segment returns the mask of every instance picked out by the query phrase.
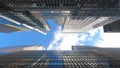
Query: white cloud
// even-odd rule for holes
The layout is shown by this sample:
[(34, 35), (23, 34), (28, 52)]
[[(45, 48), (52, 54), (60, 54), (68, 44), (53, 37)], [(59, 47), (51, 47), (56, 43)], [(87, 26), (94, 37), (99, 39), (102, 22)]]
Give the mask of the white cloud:
[(83, 35), (79, 37), (80, 42), (81, 41), (85, 41), (88, 36), (88, 34), (81, 34)]
[(120, 47), (120, 33), (104, 33), (103, 37), (103, 41), (100, 41), (96, 43), (96, 46), (101, 47)]
[(98, 29), (102, 29), (100, 28), (93, 30), (89, 31), (86, 33), (80, 33), (82, 34), (74, 33), (62, 33), (62, 28), (60, 25), (54, 33), (54, 37), (52, 41), (50, 43), (47, 49), (48, 50), (71, 50), (71, 47), (74, 45), (85, 45), (81, 42), (85, 42), (88, 38), (91, 38), (95, 36), (95, 34), (100, 30)]
[(98, 32), (98, 28), (93, 30), (88, 31), (88, 34), (89, 32), (91, 37), (92, 37)]
[[(75, 33), (62, 33), (62, 31), (61, 27), (62, 26), (58, 27), (56, 31), (54, 33), (54, 37), (50, 44), (49, 45), (47, 49), (50, 50), (71, 50), (71, 47), (74, 45), (86, 45), (82, 42), (86, 42), (86, 40), (92, 43), (93, 43), (94, 40), (95, 42), (94, 41), (95, 46), (102, 47), (120, 47), (120, 40), (119, 42), (120, 38), (120, 33), (103, 33), (103, 27), (100, 27), (96, 29), (89, 31), (88, 32), (79, 34)], [(98, 32), (99, 34), (99, 39), (96, 40), (92, 37), (96, 37), (95, 36)]]

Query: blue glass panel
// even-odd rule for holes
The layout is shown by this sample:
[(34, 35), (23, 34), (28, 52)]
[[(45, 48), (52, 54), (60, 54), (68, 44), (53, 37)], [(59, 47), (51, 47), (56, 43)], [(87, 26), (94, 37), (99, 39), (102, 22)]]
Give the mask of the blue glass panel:
[(5, 19), (1, 18), (0, 19), (0, 24), (8, 24), (13, 23)]

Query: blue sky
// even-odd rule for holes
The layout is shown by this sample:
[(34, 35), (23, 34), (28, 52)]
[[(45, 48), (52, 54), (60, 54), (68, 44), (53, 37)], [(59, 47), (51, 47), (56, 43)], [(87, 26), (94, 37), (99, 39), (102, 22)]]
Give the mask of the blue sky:
[[(49, 25), (51, 26), (51, 30), (46, 34), (48, 35), (44, 35), (38, 32), (30, 30), (30, 31), (17, 32), (9, 33), (0, 33), (0, 48), (6, 47), (17, 46), (32, 45), (42, 45), (48, 50), (71, 50), (71, 46), (76, 45), (81, 45), (96, 46), (100, 46), (102, 41), (104, 41), (103, 36), (104, 35), (103, 31), (103, 27), (100, 27), (96, 29), (83, 33), (80, 34), (76, 33), (62, 33), (62, 25), (60, 24), (56, 24), (54, 20), (47, 20)], [(0, 20), (2, 23), (0, 24), (5, 23), (9, 22), (8, 21), (2, 20), (2, 21)], [(108, 39), (107, 37), (106, 41)], [(105, 42), (104, 43), (105, 45)]]
[[(0, 43), (1, 47), (0, 45), (1, 49), (3, 47), (18, 46), (20, 46), (24, 45), (22, 46), (27, 45), (44, 45), (46, 48), (48, 44), (49, 45), (50, 42), (53, 36), (53, 32), (54, 30), (53, 29), (56, 29), (57, 25), (55, 23), (54, 25), (54, 20), (48, 20), (49, 23), (52, 28), (51, 32), (50, 30), (47, 35), (44, 35), (38, 32), (30, 30), (30, 31), (15, 32), (11, 33), (0, 33)], [(10, 21), (5, 21), (8, 22)]]

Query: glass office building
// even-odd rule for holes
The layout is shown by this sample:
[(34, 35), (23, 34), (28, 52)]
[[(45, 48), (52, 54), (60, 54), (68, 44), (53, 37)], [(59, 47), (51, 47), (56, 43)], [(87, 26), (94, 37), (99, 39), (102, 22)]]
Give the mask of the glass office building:
[(105, 48), (89, 47), (85, 46), (87, 47), (82, 47), (83, 48), (85, 49), (82, 50), (78, 49), (78, 47), (81, 48), (78, 45), (77, 48), (76, 50), (76, 46), (75, 46), (72, 51), (56, 51), (52, 50), (48, 51), (47, 50), (41, 51), (25, 51), (15, 52), (7, 54), (4, 54), (0, 56), (0, 67), (3, 68), (119, 68), (120, 66), (120, 52), (119, 54), (120, 49), (119, 48), (113, 49), (115, 48)]
[[(18, 20), (22, 19), (22, 21), (19, 21), (23, 23), (25, 21), (24, 25), (25, 24), (26, 24), (33, 27), (34, 25), (38, 30), (38, 26), (37, 28), (38, 24), (40, 28), (45, 27), (43, 28), (47, 30), (46, 31), (42, 29), (39, 30), (47, 32), (50, 28), (49, 27), (45, 22), (45, 20), (50, 19), (54, 19), (56, 22), (57, 23), (63, 24), (63, 32), (79, 32), (79, 33), (83, 32), (96, 28), (100, 26), (107, 25), (105, 24), (111, 23), (120, 19), (120, 11), (119, 6), (120, 8), (119, 1), (120, 0), (16, 0), (2, 0), (0, 1), (1, 7), (0, 6), (1, 12), (1, 14), (8, 17), (8, 15), (12, 15), (17, 16), (16, 18), (21, 18)], [(5, 12), (6, 10), (7, 12), (7, 13)], [(13, 19), (15, 20), (17, 19)], [(38, 21), (39, 19), (39, 23)], [(37, 23), (37, 27), (36, 25)]]
[(111, 32), (120, 32), (120, 20), (119, 20), (117, 21), (116, 21), (112, 23), (105, 25), (104, 26), (104, 32), (108, 33), (107, 32), (113, 33)]

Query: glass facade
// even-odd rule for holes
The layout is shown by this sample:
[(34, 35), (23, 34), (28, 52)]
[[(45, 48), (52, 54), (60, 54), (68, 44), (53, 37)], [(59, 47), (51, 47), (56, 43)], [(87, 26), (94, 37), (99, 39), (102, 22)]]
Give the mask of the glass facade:
[[(119, 8), (120, 8), (119, 4), (119, 0), (46, 0), (48, 1), (44, 0), (16, 0), (1, 0), (0, 2), (2, 7), (3, 6), (10, 6), (8, 7), (12, 9), (7, 11), (10, 11), (14, 13), (29, 11), (35, 17), (39, 18), (41, 17), (45, 19), (44, 21), (44, 23), (46, 19), (54, 19), (56, 23), (64, 24), (63, 25), (63, 32), (79, 32), (79, 33), (88, 31), (89, 30), (96, 28), (100, 26), (107, 25), (105, 24), (111, 23), (120, 19), (120, 12)], [(41, 27), (45, 25), (47, 24), (40, 24), (41, 20), (37, 25), (39, 25)], [(37, 23), (39, 22), (33, 18), (31, 18), (38, 22), (35, 22)], [(1, 15), (3, 13), (2, 11)], [(40, 30), (43, 31), (45, 30)], [(42, 19), (38, 19), (40, 20)]]
[(105, 25), (104, 26), (104, 32), (120, 32), (120, 20), (116, 21), (112, 23)]
[(120, 66), (120, 52), (119, 54), (120, 49), (118, 48), (98, 48), (96, 52), (93, 47), (93, 50), (89, 50), (89, 46), (88, 49), (83, 51), (84, 50), (78, 50), (78, 47), (76, 51), (75, 49), (71, 51), (50, 51), (52, 50), (48, 51), (47, 50), (45, 51), (23, 51), (10, 53), (2, 54), (0, 56), (0, 68), (119, 68)]
[(98, 51), (94, 51), (95, 48), (92, 49), (94, 50), (87, 50), (90, 48), (88, 46), (86, 50), (78, 50), (78, 47), (76, 51), (74, 46), (74, 50), (70, 51), (51, 51), (53, 50), (47, 51), (48, 50), (44, 51), (25, 51), (15, 52), (7, 54), (4, 54), (0, 56), (0, 67), (3, 68), (119, 68), (120, 66), (120, 56), (119, 51), (120, 51), (119, 47), (118, 49), (101, 48), (97, 48)]

